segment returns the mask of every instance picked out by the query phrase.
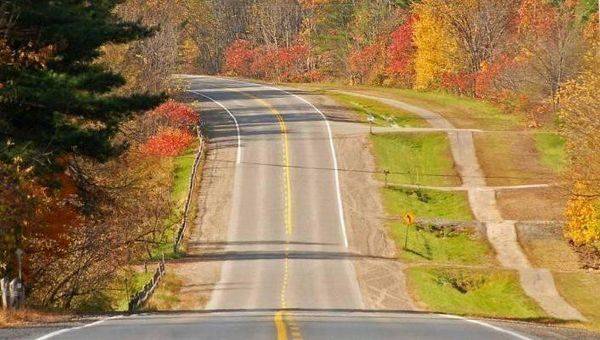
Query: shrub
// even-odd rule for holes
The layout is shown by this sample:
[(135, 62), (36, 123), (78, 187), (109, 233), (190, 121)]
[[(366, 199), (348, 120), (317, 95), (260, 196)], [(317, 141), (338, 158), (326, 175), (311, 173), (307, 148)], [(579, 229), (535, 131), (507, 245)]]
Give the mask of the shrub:
[(165, 128), (147, 140), (146, 143), (141, 146), (141, 153), (150, 156), (165, 156), (169, 157), (178, 155), (191, 145), (195, 137), (187, 130), (170, 128)]
[(196, 111), (190, 107), (184, 104), (177, 102), (173, 100), (169, 100), (161, 105), (151, 113), (166, 119), (168, 124), (179, 127), (188, 126), (197, 124), (199, 117)]

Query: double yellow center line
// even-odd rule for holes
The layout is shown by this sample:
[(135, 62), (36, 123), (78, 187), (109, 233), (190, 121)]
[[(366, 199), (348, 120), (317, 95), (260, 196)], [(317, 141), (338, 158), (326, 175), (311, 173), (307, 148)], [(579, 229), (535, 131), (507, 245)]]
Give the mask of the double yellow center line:
[(282, 156), (283, 166), (284, 220), (286, 237), (284, 267), (280, 296), (280, 306), (281, 310), (277, 311), (274, 316), (274, 321), (277, 332), (277, 336), (278, 340), (288, 340), (288, 328), (291, 334), (291, 338), (295, 340), (303, 340), (298, 325), (291, 315), (286, 313), (287, 305), (286, 298), (286, 294), (289, 278), (289, 254), (290, 238), (292, 234), (293, 227), (292, 220), (292, 202), (289, 145), (287, 131), (287, 127), (281, 113), (265, 100), (248, 93), (237, 91), (243, 95), (252, 98), (263, 106), (269, 109), (272, 114), (277, 118), (282, 135), (283, 145), (283, 152)]

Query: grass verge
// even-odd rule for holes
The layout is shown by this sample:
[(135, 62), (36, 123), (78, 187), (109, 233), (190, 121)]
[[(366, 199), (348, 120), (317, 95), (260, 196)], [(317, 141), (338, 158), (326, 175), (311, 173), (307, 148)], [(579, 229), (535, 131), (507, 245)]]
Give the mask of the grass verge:
[(404, 102), (440, 113), (458, 128), (474, 128), (490, 130), (507, 130), (522, 129), (526, 127), (525, 120), (522, 116), (503, 113), (502, 109), (487, 101), (453, 94), (441, 91), (420, 91), (409, 89), (369, 86), (351, 86), (344, 84), (322, 83), (320, 84), (291, 84), (303, 89), (324, 91), (330, 96), (332, 91), (327, 90), (339, 90), (354, 91), (377, 96), (381, 96)]
[(390, 170), (389, 182), (403, 184), (415, 184), (439, 186), (447, 186), (460, 185), (460, 178), (454, 168), (454, 164), (447, 136), (442, 133), (387, 133), (371, 135), (371, 139), (375, 158), (378, 168)]
[(413, 267), (408, 270), (408, 280), (411, 291), (417, 296), (418, 300), (426, 304), (430, 310), (445, 313), (486, 317), (525, 319), (534, 319), (547, 317), (544, 312), (521, 290), (517, 273), (510, 271), (502, 270), (450, 269), (430, 267)]
[(180, 303), (179, 293), (183, 285), (183, 280), (173, 273), (167, 273), (160, 282), (156, 290), (146, 305), (145, 310), (173, 310), (173, 307)]
[(100, 300), (96, 301), (97, 306), (86, 306), (83, 310), (92, 311), (96, 310), (99, 311), (105, 310), (124, 311), (128, 311), (128, 305), (131, 295), (141, 291), (145, 284), (150, 281), (154, 273), (154, 269), (148, 266), (148, 271), (138, 271), (132, 268), (129, 268), (122, 271), (118, 275), (109, 289), (109, 293), (106, 297), (110, 299), (110, 309), (99, 305), (101, 301)]
[(390, 186), (381, 189), (385, 209), (388, 214), (392, 216), (401, 216), (409, 212), (417, 217), (424, 218), (435, 218), (459, 221), (467, 221), (473, 219), (470, 209), (466, 193), (462, 192), (448, 192), (432, 190), (418, 189), (407, 189)]
[[(152, 252), (152, 259), (158, 259), (164, 254), (165, 258), (176, 258), (180, 256), (174, 253), (173, 248), (175, 238), (179, 229), (184, 211), (185, 202), (188, 195), (189, 184), (197, 151), (197, 144), (187, 150), (181, 155), (173, 158), (173, 169), (172, 171), (173, 181), (171, 189), (171, 200), (175, 205), (170, 215), (165, 222), (166, 228), (161, 242), (156, 246)], [(195, 212), (192, 204), (190, 212), (189, 220), (193, 220), (193, 216)]]
[(566, 163), (565, 142), (564, 138), (556, 133), (548, 132), (539, 132), (534, 135), (536, 147), (541, 155), (541, 163), (557, 172), (561, 172), (565, 167)]
[(521, 124), (521, 120), (518, 116), (506, 114), (499, 108), (491, 103), (478, 99), (456, 95), (449, 93), (438, 91), (418, 91), (409, 89), (379, 88), (367, 87), (363, 87), (366, 91), (373, 90), (387, 94), (390, 98), (402, 101), (441, 113), (445, 117), (458, 127), (463, 128), (476, 128), (494, 130), (511, 130)]
[(327, 94), (343, 105), (361, 116), (365, 119), (369, 116), (374, 116), (376, 125), (385, 126), (392, 124), (396, 124), (403, 127), (427, 127), (428, 125), (426, 121), (415, 115), (406, 111), (387, 105), (376, 100), (348, 94), (329, 91)]
[(27, 308), (23, 308), (18, 310), (6, 310), (0, 309), (0, 328), (17, 327), (22, 327), (29, 324), (45, 324), (70, 321), (75, 316), (71, 314), (48, 311)]
[(565, 299), (577, 309), (589, 320), (591, 328), (600, 332), (600, 301), (597, 297), (600, 289), (600, 273), (570, 272), (555, 272), (554, 276), (558, 291)]
[[(401, 222), (393, 222), (388, 225), (392, 231), (391, 235), (397, 245), (398, 245), (400, 257), (404, 260), (411, 262), (419, 262), (428, 261), (447, 264), (472, 265), (484, 265), (493, 262), (493, 252), (489, 246), (473, 228), (462, 228), (459, 230), (435, 230), (418, 226), (408, 226)], [(406, 241), (406, 248), (403, 247)]]

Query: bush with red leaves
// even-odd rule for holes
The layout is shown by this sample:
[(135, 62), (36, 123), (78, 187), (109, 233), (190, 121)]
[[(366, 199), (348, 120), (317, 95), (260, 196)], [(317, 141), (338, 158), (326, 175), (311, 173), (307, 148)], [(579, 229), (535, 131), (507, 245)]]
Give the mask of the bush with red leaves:
[(147, 140), (146, 143), (141, 146), (141, 153), (145, 155), (152, 156), (170, 157), (179, 155), (192, 144), (194, 138), (193, 134), (188, 131), (183, 129), (165, 128)]
[(185, 126), (196, 125), (198, 121), (199, 117), (196, 111), (190, 107), (184, 104), (177, 102), (173, 100), (169, 100), (158, 107), (151, 112), (158, 116), (162, 117), (166, 119), (169, 125), (174, 126), (181, 127)]

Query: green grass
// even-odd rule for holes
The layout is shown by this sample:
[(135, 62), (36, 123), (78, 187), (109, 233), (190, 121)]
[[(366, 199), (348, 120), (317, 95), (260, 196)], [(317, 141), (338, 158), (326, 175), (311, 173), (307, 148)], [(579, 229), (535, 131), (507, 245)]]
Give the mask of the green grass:
[(563, 137), (555, 133), (549, 132), (539, 132), (534, 135), (536, 146), (541, 156), (541, 163), (557, 172), (559, 172), (563, 170), (566, 164), (565, 141)]
[[(398, 246), (401, 258), (408, 261), (415, 262), (431, 261), (437, 263), (467, 265), (483, 265), (493, 262), (493, 253), (488, 244), (482, 240), (475, 230), (469, 229), (454, 232), (450, 231), (430, 230), (413, 226), (408, 227), (403, 223), (398, 221), (389, 224), (392, 232), (392, 237)], [(405, 240), (407, 245), (406, 249), (403, 249)], [(408, 230), (408, 238), (405, 237)]]
[(504, 113), (500, 108), (488, 102), (478, 99), (462, 96), (440, 91), (420, 91), (409, 89), (383, 88), (375, 87), (360, 87), (369, 90), (373, 90), (389, 95), (385, 97), (399, 100), (441, 113), (458, 127), (500, 130), (509, 130), (514, 128), (521, 123), (521, 118), (517, 116)]
[(162, 238), (162, 242), (156, 245), (152, 252), (152, 258), (159, 259), (164, 253), (165, 258), (175, 258), (180, 257), (173, 252), (174, 240), (179, 229), (184, 209), (185, 202), (187, 198), (190, 178), (192, 173), (197, 147), (193, 146), (180, 156), (174, 157), (173, 180), (171, 191), (171, 198), (175, 205), (170, 215), (165, 221), (166, 229)]
[(430, 267), (413, 267), (408, 270), (409, 287), (417, 297), (433, 311), (453, 314), (464, 315), (526, 319), (543, 318), (547, 316), (521, 289), (517, 273), (512, 271), (498, 271), (462, 269), (442, 269)]
[(154, 273), (154, 269), (149, 267), (147, 272), (140, 272), (133, 270), (126, 270), (119, 274), (118, 277), (113, 284), (113, 286), (108, 295), (110, 297), (112, 310), (119, 311), (125, 311), (128, 309), (128, 305), (131, 295), (132, 295), (140, 291), (146, 283), (150, 281)]
[[(402, 127), (424, 127), (428, 126), (427, 122), (415, 115), (406, 111), (384, 104), (379, 101), (352, 95), (333, 92), (328, 92), (328, 95), (336, 100), (351, 110), (361, 115), (365, 119), (369, 116), (374, 116), (376, 125), (387, 126), (391, 123), (394, 123)], [(392, 120), (387, 120), (390, 116)]]
[[(456, 174), (447, 139), (445, 134), (406, 134), (379, 134), (371, 136), (376, 161), (379, 169), (389, 169), (393, 174), (389, 176), (389, 181), (398, 184), (455, 185), (461, 184)], [(399, 217), (408, 212), (419, 218), (423, 218), (468, 221), (473, 219), (466, 194), (462, 192), (451, 192), (423, 189), (411, 189), (391, 185), (380, 189), (385, 210), (388, 215)], [(408, 246), (411, 252), (405, 251), (401, 253), (406, 260), (427, 260), (454, 263), (482, 263), (488, 260), (489, 246), (469, 233), (463, 233), (449, 237), (442, 237), (424, 230), (414, 231)], [(398, 248), (402, 248), (404, 243), (406, 227), (399, 221), (388, 224)], [(382, 179), (382, 175), (377, 176)]]
[(472, 216), (466, 193), (462, 192), (446, 192), (434, 190), (418, 189), (407, 189), (390, 186), (381, 189), (385, 209), (388, 214), (394, 216), (401, 216), (408, 212), (410, 212), (418, 217), (427, 218), (437, 218), (449, 220), (467, 221), (472, 220)]
[(189, 182), (192, 174), (193, 166), (198, 148), (194, 147), (187, 150), (183, 155), (175, 157), (173, 174), (174, 178), (171, 195), (173, 200), (178, 203), (178, 209), (183, 211), (183, 206), (188, 194)]
[(492, 130), (511, 130), (525, 126), (523, 117), (518, 115), (506, 114), (498, 106), (484, 100), (458, 95), (442, 91), (419, 91), (410, 89), (370, 86), (350, 86), (346, 84), (334, 83), (316, 83), (314, 84), (296, 84), (294, 85), (305, 89), (326, 91), (329, 96), (333, 92), (328, 90), (343, 90), (360, 92), (402, 101), (414, 105), (440, 113), (459, 128), (476, 128)]
[(454, 168), (454, 162), (452, 157), (448, 140), (446, 135), (442, 133), (386, 133), (371, 136), (375, 158), (379, 169), (387, 169), (392, 173), (389, 177), (390, 183), (403, 184), (414, 184), (440, 186), (460, 185), (460, 179)]

